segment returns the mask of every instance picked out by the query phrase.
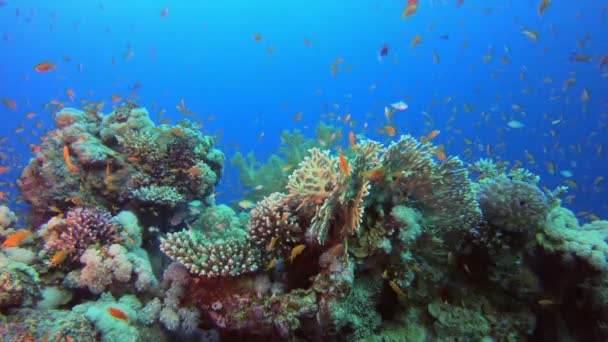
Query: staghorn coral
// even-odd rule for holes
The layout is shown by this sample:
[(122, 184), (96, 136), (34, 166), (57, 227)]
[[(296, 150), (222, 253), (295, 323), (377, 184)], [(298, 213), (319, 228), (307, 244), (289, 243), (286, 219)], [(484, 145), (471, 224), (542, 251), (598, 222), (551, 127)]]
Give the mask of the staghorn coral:
[(68, 211), (64, 219), (57, 217), (53, 218), (43, 227), (40, 233), (45, 239), (45, 249), (50, 252), (67, 251), (69, 258), (73, 261), (78, 260), (88, 247), (95, 244), (104, 245), (109, 245), (118, 240), (120, 232), (122, 228), (118, 223), (114, 221), (109, 213), (97, 208), (88, 208), (78, 207)]

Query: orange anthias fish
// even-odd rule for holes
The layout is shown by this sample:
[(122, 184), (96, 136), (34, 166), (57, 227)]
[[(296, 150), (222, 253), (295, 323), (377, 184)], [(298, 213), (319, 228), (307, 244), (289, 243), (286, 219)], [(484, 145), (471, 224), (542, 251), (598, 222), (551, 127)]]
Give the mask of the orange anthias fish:
[(416, 13), (418, 6), (418, 0), (408, 0), (408, 4), (406, 8), (404, 10), (401, 17), (406, 18)]
[(71, 172), (78, 172), (81, 170), (80, 169), (73, 165), (70, 158), (70, 153), (69, 149), (67, 145), (65, 145), (63, 151), (64, 160), (67, 167)]
[(38, 64), (34, 67), (34, 69), (35, 71), (41, 73), (48, 72), (53, 70), (56, 69), (56, 65), (52, 63), (48, 62), (43, 62)]
[(71, 89), (66, 89), (66, 93), (68, 96), (70, 100), (70, 101), (74, 101), (75, 96), (75, 92)]
[(0, 167), (0, 174), (8, 173), (7, 172), (11, 169), (8, 167)]
[(426, 143), (430, 141), (436, 137), (440, 134), (440, 131), (438, 130), (433, 130), (426, 136), (422, 136), (420, 140), (422, 141), (420, 142)]
[(109, 307), (108, 310), (109, 314), (114, 317), (121, 320), (128, 322), (129, 321), (129, 317), (127, 316), (125, 312), (117, 308), (113, 307)]
[(49, 263), (50, 266), (55, 266), (61, 264), (66, 259), (68, 255), (68, 251), (64, 249), (56, 252), (51, 259)]
[(551, 5), (551, 1), (553, 0), (541, 0), (541, 3), (539, 4), (538, 13), (542, 16), (547, 8)]
[(357, 147), (356, 142), (356, 140), (354, 132), (351, 131), (349, 134), (349, 141), (350, 145), (352, 148), (356, 148)]
[(415, 47), (420, 44), (422, 40), (422, 36), (420, 35), (416, 35), (411, 44), (411, 47)]
[(396, 128), (394, 126), (390, 125), (387, 125), (384, 127), (387, 133), (390, 137), (394, 137), (396, 134)]
[(2, 101), (9, 109), (14, 110), (18, 107), (17, 106), (16, 102), (8, 98), (3, 98)]
[(343, 154), (340, 154), (340, 167), (343, 174), (348, 175), (350, 174), (350, 167), (346, 158)]
[(23, 230), (16, 232), (11, 235), (3, 242), (2, 247), (5, 248), (17, 247), (18, 246), (27, 238), (31, 235), (31, 232), (27, 230)]

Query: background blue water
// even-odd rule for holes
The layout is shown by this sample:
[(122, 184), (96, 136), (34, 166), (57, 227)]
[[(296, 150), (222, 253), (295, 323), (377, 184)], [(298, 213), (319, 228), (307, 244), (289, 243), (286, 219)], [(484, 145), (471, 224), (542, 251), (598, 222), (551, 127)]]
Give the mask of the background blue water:
[[(6, 155), (0, 166), (11, 166), (14, 170), (1, 176), (0, 191), (11, 191), (10, 201), (17, 199), (11, 184), (31, 155), (29, 144), (37, 144), (45, 129), (52, 129), (51, 113), (43, 108), (52, 98), (78, 108), (80, 99), (106, 102), (103, 112), (111, 111), (113, 93), (126, 98), (133, 92), (156, 120), (159, 109), (166, 109), (165, 118), (179, 119), (183, 116), (175, 109), (181, 100), (204, 121), (204, 131), (218, 136), (218, 144), (229, 157), (237, 150), (247, 152), (253, 149), (262, 160), (278, 148), (280, 130), (299, 128), (313, 136), (314, 128), (323, 115), (333, 112), (342, 117), (349, 112), (356, 123), (352, 128), (342, 122), (334, 122), (346, 132), (350, 131), (386, 141), (390, 138), (375, 131), (386, 124), (382, 108), (393, 101), (405, 100), (411, 108), (394, 116), (398, 134), (413, 133), (417, 136), (438, 128), (442, 132), (434, 143), (448, 144), (447, 153), (461, 155), (468, 147), (475, 153), (462, 157), (468, 161), (487, 156), (486, 145), (493, 146), (493, 158), (524, 161), (524, 166), (541, 175), (543, 185), (553, 188), (566, 180), (558, 171), (571, 170), (579, 187), (569, 193), (576, 196), (570, 207), (608, 218), (608, 198), (601, 183), (594, 187), (595, 178), (607, 175), (606, 156), (608, 117), (608, 68), (599, 68), (599, 57), (608, 54), (608, 9), (605, 1), (555, 1), (541, 19), (537, 10), (540, 1), (497, 1), (467, 0), (458, 9), (455, 1), (420, 1), (418, 13), (405, 21), (400, 17), (406, 1), (182, 1), (1, 1), (0, 13), (0, 98), (10, 98), (19, 105), (15, 111), (0, 104), (2, 142), (0, 151)], [(225, 193), (219, 200), (226, 201), (239, 197), (236, 172), (229, 169), (219, 190)], [(58, 64), (56, 71), (37, 74), (32, 68), (43, 60)], [(593, 57), (590, 63), (570, 62), (571, 53), (586, 53)], [(539, 42), (534, 42), (521, 33), (523, 28), (539, 31)], [(385, 43), (390, 45), (389, 56), (378, 62), (378, 51)], [(338, 58), (345, 58), (337, 75), (332, 75), (330, 65)], [(521, 129), (508, 129), (507, 122), (515, 119), (527, 125)], [(565, 79), (575, 77), (577, 82), (570, 90), (563, 91)], [(544, 163), (555, 162), (558, 172), (551, 176)], [(77, 93), (74, 103), (68, 103), (67, 88)], [(417, 34), (424, 39), (415, 49), (410, 44)], [(583, 88), (592, 96), (588, 103), (581, 102)], [(423, 110), (433, 117), (433, 124), (427, 125)], [(455, 120), (451, 131), (445, 127), (455, 112)], [(536, 158), (533, 165), (526, 157), (526, 150)], [(24, 118), (29, 111), (38, 114), (33, 120)], [(301, 121), (292, 120), (296, 112), (303, 112)], [(525, 114), (512, 108), (514, 104), (522, 105)], [(260, 42), (253, 39), (255, 32), (264, 36)], [(441, 58), (439, 64), (433, 61), (434, 52)], [(166, 17), (161, 17), (162, 9), (170, 11)], [(486, 55), (493, 56), (488, 63), (483, 62)], [(43, 128), (34, 127), (42, 119)]]

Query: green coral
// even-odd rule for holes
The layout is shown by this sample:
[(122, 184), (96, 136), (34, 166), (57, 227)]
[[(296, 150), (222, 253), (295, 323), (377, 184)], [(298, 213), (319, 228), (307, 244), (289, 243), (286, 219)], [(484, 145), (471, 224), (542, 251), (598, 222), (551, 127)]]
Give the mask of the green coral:
[(339, 333), (341, 337), (350, 340), (359, 340), (373, 335), (378, 331), (382, 323), (382, 319), (376, 308), (377, 301), (382, 288), (382, 280), (369, 275), (358, 277), (355, 281), (349, 294), (345, 297), (332, 303), (331, 308), (331, 312), (334, 329)]
[(30, 306), (34, 305), (36, 301), (40, 298), (40, 280), (38, 274), (35, 269), (25, 264), (11, 261), (3, 258), (0, 262), (0, 308), (4, 309), (9, 307)]

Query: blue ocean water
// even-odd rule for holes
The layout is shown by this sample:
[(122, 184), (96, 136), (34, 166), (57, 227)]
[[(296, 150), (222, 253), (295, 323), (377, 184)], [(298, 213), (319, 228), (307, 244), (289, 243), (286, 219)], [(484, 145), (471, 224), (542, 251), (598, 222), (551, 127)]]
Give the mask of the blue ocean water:
[[(343, 127), (342, 143), (347, 147), (349, 131), (386, 141), (384, 109), (389, 104), (403, 99), (410, 108), (393, 116), (397, 133), (420, 136), (436, 129), (442, 132), (433, 142), (446, 145), (446, 152), (472, 162), (481, 158), (523, 162), (522, 166), (540, 175), (542, 184), (551, 188), (572, 181), (567, 205), (588, 219), (586, 212), (602, 217), (608, 216), (608, 199), (604, 187), (608, 118), (608, 67), (600, 67), (600, 59), (608, 54), (607, 26), (608, 12), (605, 1), (554, 1), (541, 17), (538, 12), (538, 1), (494, 1), (466, 0), (458, 7), (456, 1), (421, 1), (417, 12), (407, 19), (402, 18), (405, 1), (161, 1), (18, 1), (0, 0), (0, 98), (14, 101), (16, 109), (0, 103), (1, 166), (11, 168), (1, 176), (0, 191), (9, 193), (2, 202), (18, 201), (18, 193), (12, 185), (31, 155), (31, 144), (38, 145), (45, 130), (52, 129), (50, 101), (80, 108), (80, 100), (105, 101), (103, 112), (111, 111), (113, 94), (146, 106), (155, 120), (183, 118), (176, 108), (181, 101), (204, 122), (204, 131), (217, 137), (218, 146), (228, 155), (253, 150), (262, 161), (279, 147), (281, 130), (298, 128), (311, 137), (319, 120)], [(229, 167), (219, 188), (221, 202), (240, 198), (237, 171)], [(38, 74), (33, 66), (46, 61), (56, 64), (56, 70)], [(389, 45), (389, 54), (379, 61), (378, 54), (385, 43)], [(538, 32), (537, 42), (522, 33), (523, 29)], [(510, 120), (524, 124), (522, 128), (509, 128)], [(335, 76), (330, 66), (341, 58)], [(416, 47), (410, 46), (417, 35), (423, 39)], [(575, 54), (582, 55), (588, 61), (573, 61)], [(67, 94), (68, 88), (76, 94), (72, 102)], [(576, 80), (570, 88), (565, 85), (568, 79)], [(589, 94), (589, 100), (582, 100), (583, 92)], [(301, 111), (302, 120), (293, 119)]]

